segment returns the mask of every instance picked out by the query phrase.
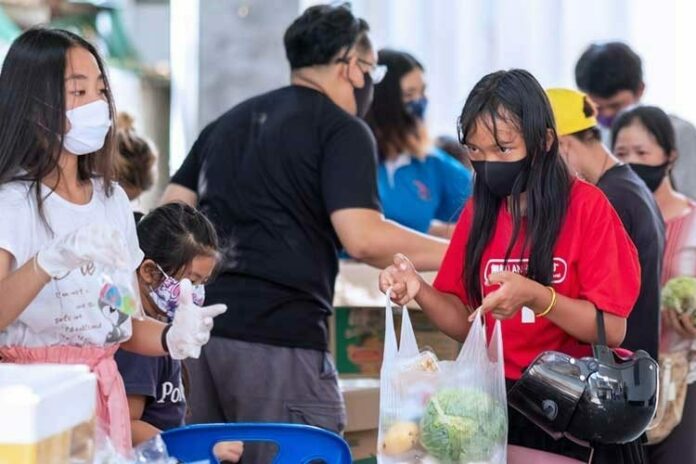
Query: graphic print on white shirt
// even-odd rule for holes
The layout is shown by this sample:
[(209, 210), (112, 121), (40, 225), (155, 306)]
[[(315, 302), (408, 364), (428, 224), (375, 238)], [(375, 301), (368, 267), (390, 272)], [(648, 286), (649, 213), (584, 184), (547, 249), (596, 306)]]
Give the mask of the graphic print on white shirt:
[[(122, 342), (131, 337), (131, 318), (99, 304), (99, 295), (105, 268), (93, 263), (72, 271), (64, 277), (50, 281), (39, 293), (14, 323), (0, 331), (0, 346), (15, 345), (30, 347), (64, 345), (91, 345), (102, 346)], [(43, 211), (50, 229), (46, 227), (39, 214), (34, 190), (25, 182), (11, 182), (0, 186), (0, 210), (14, 221), (0, 221), (0, 247), (13, 255), (12, 271), (17, 269), (33, 258), (37, 252), (55, 237), (62, 236), (97, 221), (108, 224), (121, 231), (130, 251), (129, 266), (134, 273), (143, 256), (138, 246), (135, 224), (127, 197), (120, 187), (115, 186), (112, 196), (106, 196), (101, 180), (93, 180), (93, 195), (89, 203), (81, 206), (71, 203), (44, 188), (45, 197)]]

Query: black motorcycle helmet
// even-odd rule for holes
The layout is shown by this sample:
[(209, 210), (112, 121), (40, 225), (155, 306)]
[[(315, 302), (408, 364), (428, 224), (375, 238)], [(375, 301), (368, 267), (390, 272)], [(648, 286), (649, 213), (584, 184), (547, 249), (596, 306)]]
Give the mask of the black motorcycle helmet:
[(657, 404), (658, 380), (658, 363), (641, 349), (626, 360), (618, 359), (606, 345), (603, 314), (598, 310), (597, 323), (599, 335), (599, 344), (593, 346), (594, 356), (576, 359), (564, 353), (544, 352), (535, 359), (508, 393), (508, 401), (510, 405), (556, 439), (565, 436), (573, 441), (585, 444), (620, 444), (633, 441), (642, 435), (654, 416)]

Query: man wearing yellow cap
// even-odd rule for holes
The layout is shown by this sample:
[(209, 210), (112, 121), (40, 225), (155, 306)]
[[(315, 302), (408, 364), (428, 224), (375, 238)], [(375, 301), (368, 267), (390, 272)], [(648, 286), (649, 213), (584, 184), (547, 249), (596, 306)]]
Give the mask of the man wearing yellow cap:
[(664, 223), (653, 196), (643, 181), (626, 165), (613, 156), (602, 143), (597, 121), (595, 108), (585, 94), (571, 89), (554, 88), (546, 90), (553, 110), (559, 142), (559, 151), (573, 173), (600, 188), (614, 206), (637, 249), (641, 266), (641, 292), (627, 323), (627, 332), (622, 346), (633, 351), (640, 349), (647, 351), (654, 359), (658, 359), (660, 308), (660, 279), (664, 242)]

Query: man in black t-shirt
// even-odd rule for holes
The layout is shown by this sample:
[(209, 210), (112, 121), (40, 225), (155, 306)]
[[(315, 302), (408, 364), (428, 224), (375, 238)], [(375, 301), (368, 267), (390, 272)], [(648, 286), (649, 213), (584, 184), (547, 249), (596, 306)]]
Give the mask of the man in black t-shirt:
[(626, 165), (622, 163), (602, 144), (596, 119), (596, 109), (583, 93), (568, 89), (549, 89), (547, 93), (554, 111), (559, 139), (560, 151), (571, 169), (588, 182), (595, 184), (603, 191), (612, 204), (637, 249), (641, 266), (641, 293), (628, 319), (626, 335), (622, 346), (633, 351), (640, 349), (647, 351), (654, 359), (658, 359), (660, 311), (660, 279), (665, 235), (663, 219), (653, 196), (642, 180)]
[[(632, 351), (644, 350), (657, 361), (658, 357), (660, 326), (660, 279), (665, 239), (664, 222), (653, 196), (642, 180), (626, 165), (622, 163), (602, 144), (600, 131), (597, 125), (597, 110), (584, 93), (570, 89), (557, 88), (546, 90), (554, 113), (557, 133), (559, 137), (559, 150), (570, 168), (580, 177), (601, 189), (617, 212), (638, 253), (641, 269), (641, 290), (637, 301), (627, 320), (626, 336), (621, 346)], [(621, 445), (603, 445), (594, 448), (593, 462), (630, 463), (648, 461), (643, 447), (643, 437), (633, 442)]]
[[(229, 312), (216, 319), (212, 338), (197, 361), (190, 363), (192, 385), (190, 399), (194, 422), (302, 422), (341, 432), (344, 425), (344, 413), (336, 373), (329, 355), (327, 318), (331, 314), (339, 250), (343, 246), (351, 256), (381, 268), (392, 263), (393, 254), (402, 252), (413, 258), (418, 268), (436, 270), (446, 249), (446, 242), (416, 233), (385, 220), (381, 213), (376, 182), (376, 153), (374, 140), (367, 126), (354, 115), (363, 114), (371, 98), (372, 82), (378, 73), (366, 22), (354, 17), (347, 7), (322, 5), (309, 8), (286, 30), (284, 42), (291, 69), (291, 85), (244, 101), (205, 128), (165, 193), (164, 201), (184, 201), (198, 206), (213, 221), (224, 244), (219, 276), (207, 289), (207, 303), (226, 302)], [(245, 462), (270, 462), (269, 457), (245, 448)]]

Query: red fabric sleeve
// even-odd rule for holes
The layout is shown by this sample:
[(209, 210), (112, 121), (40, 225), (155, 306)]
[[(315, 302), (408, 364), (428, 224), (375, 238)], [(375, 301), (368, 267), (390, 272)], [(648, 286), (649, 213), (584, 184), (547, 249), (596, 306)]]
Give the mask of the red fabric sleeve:
[(581, 222), (581, 228), (576, 237), (582, 244), (577, 272), (580, 287), (579, 298), (590, 301), (600, 310), (622, 317), (627, 317), (635, 305), (640, 289), (640, 266), (637, 251), (624, 228), (617, 213), (603, 194), (598, 190), (589, 196)]
[(467, 241), (470, 233), (473, 211), (471, 199), (465, 207), (457, 223), (451, 240), (440, 268), (434, 281), (433, 286), (440, 291), (458, 296), (465, 305), (469, 305), (469, 299), (463, 283), (464, 258)]

